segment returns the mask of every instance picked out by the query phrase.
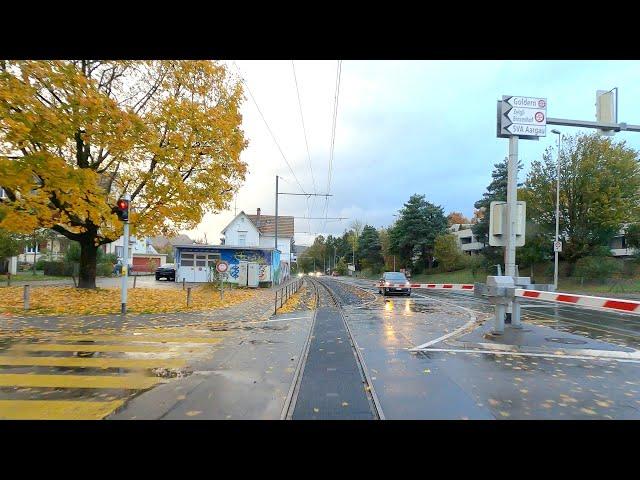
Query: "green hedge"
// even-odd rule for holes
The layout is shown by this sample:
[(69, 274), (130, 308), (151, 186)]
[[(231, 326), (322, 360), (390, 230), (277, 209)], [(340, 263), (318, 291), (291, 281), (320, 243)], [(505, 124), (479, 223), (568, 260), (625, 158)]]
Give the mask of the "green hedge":
[(109, 263), (100, 263), (98, 264), (97, 265), (96, 272), (97, 276), (101, 276), (106, 277), (110, 276), (112, 273), (114, 268), (113, 264)]
[(584, 257), (578, 260), (575, 267), (574, 276), (588, 280), (598, 280), (602, 283), (613, 275), (622, 271), (622, 264), (614, 258), (610, 257), (594, 256), (589, 257)]
[(44, 272), (44, 275), (57, 276), (71, 276), (74, 272), (74, 263), (57, 261), (52, 261), (48, 262), (44, 262), (43, 268)]

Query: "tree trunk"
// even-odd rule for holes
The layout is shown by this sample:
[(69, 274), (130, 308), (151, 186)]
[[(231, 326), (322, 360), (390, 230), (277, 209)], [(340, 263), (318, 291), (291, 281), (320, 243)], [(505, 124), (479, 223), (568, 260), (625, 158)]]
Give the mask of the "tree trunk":
[(96, 289), (96, 274), (97, 252), (98, 248), (94, 243), (93, 238), (89, 238), (87, 239), (83, 239), (79, 242), (81, 249), (79, 271), (79, 281), (78, 288)]

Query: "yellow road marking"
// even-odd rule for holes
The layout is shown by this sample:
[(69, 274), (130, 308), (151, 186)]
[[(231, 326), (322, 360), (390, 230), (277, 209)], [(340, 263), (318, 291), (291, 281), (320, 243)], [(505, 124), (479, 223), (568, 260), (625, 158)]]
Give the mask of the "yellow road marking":
[(123, 404), (123, 400), (109, 401), (65, 401), (43, 400), (0, 400), (0, 419), (15, 420), (82, 420), (101, 419)]
[(147, 389), (159, 383), (160, 379), (153, 377), (147, 377), (139, 375), (86, 376), (82, 375), (44, 375), (22, 374), (0, 374), (0, 387), (37, 387), (60, 388), (103, 388), (126, 389)]
[(72, 367), (99, 368), (127, 368), (134, 369), (138, 368), (142, 369), (159, 367), (170, 368), (179, 368), (186, 365), (186, 361), (182, 359), (136, 359), (114, 358), (92, 358), (70, 357), (48, 357), (26, 356), (0, 356), (0, 365), (25, 366), (49, 366)]
[(26, 343), (24, 344), (16, 344), (11, 347), (12, 350), (37, 351), (60, 351), (83, 352), (165, 352), (168, 348), (165, 346), (151, 345), (108, 345), (86, 344), (56, 344), (34, 343)]
[(152, 336), (136, 335), (87, 335), (85, 336), (78, 335), (74, 336), (65, 336), (53, 337), (56, 341), (60, 340), (65, 341), (81, 341), (88, 340), (106, 342), (130, 342), (169, 343), (200, 343), (215, 344), (220, 343), (222, 339), (214, 337), (168, 337), (156, 335)]

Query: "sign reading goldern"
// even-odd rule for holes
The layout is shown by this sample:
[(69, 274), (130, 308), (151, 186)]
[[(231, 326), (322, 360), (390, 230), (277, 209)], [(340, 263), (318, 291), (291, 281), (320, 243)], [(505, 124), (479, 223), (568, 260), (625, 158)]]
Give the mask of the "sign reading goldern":
[(546, 135), (547, 109), (547, 102), (545, 98), (513, 96), (503, 96), (501, 101), (498, 102), (498, 129), (497, 136), (503, 138), (507, 138), (511, 136), (517, 136), (524, 139), (537, 139)]

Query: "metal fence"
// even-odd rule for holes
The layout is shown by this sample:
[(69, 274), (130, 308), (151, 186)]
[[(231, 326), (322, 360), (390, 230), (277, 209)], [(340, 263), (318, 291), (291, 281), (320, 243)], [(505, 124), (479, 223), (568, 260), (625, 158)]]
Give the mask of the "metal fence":
[[(274, 310), (274, 314), (277, 313), (277, 309), (282, 307), (290, 297), (292, 295), (298, 291), (302, 284), (303, 280), (302, 278), (298, 278), (276, 290)], [(280, 300), (280, 305), (278, 308), (278, 297)]]

